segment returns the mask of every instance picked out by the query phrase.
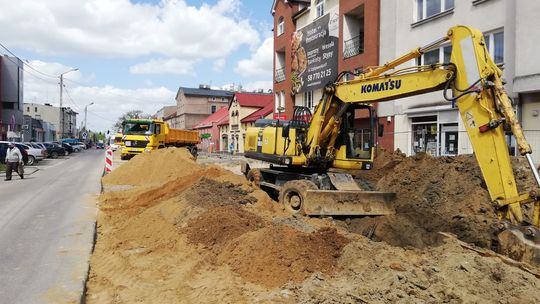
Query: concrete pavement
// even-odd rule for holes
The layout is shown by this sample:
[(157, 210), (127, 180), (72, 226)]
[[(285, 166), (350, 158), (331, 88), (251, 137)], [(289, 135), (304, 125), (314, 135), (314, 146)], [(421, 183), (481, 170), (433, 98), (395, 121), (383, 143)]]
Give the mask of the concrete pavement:
[(97, 210), (95, 202), (100, 191), (100, 181), (104, 163), (104, 150), (95, 150), (91, 149), (66, 158), (69, 159), (46, 160), (37, 168), (41, 169), (22, 180), (15, 174), (10, 182), (0, 181), (0, 303), (79, 303), (88, 269), (88, 262), (93, 243)]

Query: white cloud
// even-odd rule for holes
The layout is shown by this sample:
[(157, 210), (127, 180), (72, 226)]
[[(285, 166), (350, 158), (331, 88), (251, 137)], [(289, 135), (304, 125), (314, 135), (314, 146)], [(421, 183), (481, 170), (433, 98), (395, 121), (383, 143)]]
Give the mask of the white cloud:
[(0, 26), (2, 30), (2, 42), (10, 46), (33, 50), (46, 54), (85, 54), (109, 57), (136, 56), (154, 54), (186, 60), (197, 58), (223, 58), (242, 45), (255, 46), (259, 41), (259, 35), (248, 20), (241, 20), (237, 15), (240, 5), (240, 0), (220, 0), (214, 5), (204, 4), (198, 7), (188, 5), (185, 0), (162, 0), (158, 5), (150, 4), (133, 3), (127, 0), (58, 0), (52, 1), (18, 0), (16, 6), (12, 1), (0, 0), (2, 11), (0, 15)]
[(196, 60), (183, 60), (177, 59), (171, 58), (173, 59), (153, 59), (145, 63), (137, 64), (130, 67), (130, 72), (134, 74), (189, 74), (193, 72), (193, 66)]
[[(65, 87), (63, 101), (63, 106), (70, 107), (79, 113), (77, 120), (78, 127), (84, 119), (84, 107), (91, 102), (95, 103), (88, 108), (88, 127), (93, 130), (108, 130), (121, 115), (130, 110), (141, 110), (146, 113), (153, 114), (164, 105), (174, 105), (176, 92), (161, 86), (133, 89), (124, 89), (111, 86), (89, 86), (78, 81), (84, 81), (85, 77), (78, 71), (65, 74)], [(45, 76), (25, 67), (24, 82), (24, 101), (43, 104), (48, 102), (58, 107), (59, 101), (59, 88), (58, 79)], [(56, 63), (50, 63), (39, 61), (32, 61), (28, 63), (45, 74), (56, 75), (71, 69), (71, 67)]]
[(267, 92), (273, 88), (273, 84), (272, 81), (253, 81), (242, 85), (243, 90), (245, 90), (249, 92), (252, 91), (256, 91), (263, 88), (264, 92)]
[(222, 58), (218, 59), (213, 62), (213, 70), (217, 72), (221, 72), (225, 66), (226, 62), (226, 60)]
[(261, 76), (270, 79), (272, 78), (273, 60), (273, 38), (269, 37), (263, 41), (263, 42), (255, 52), (251, 55), (250, 59), (240, 60), (235, 68), (235, 72), (245, 77), (256, 76)]

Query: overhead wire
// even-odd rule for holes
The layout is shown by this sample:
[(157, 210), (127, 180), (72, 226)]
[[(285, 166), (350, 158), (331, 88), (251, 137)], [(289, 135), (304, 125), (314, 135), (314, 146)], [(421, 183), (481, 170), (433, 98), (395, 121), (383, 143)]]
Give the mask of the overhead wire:
[(10, 54), (14, 57), (18, 58), (23, 64), (24, 65), (28, 66), (31, 69), (45, 76), (53, 78), (58, 78), (58, 76), (51, 75), (40, 71), (38, 70), (28, 63), (21, 59), (5, 46), (1, 43), (0, 42), (0, 46), (4, 49)]

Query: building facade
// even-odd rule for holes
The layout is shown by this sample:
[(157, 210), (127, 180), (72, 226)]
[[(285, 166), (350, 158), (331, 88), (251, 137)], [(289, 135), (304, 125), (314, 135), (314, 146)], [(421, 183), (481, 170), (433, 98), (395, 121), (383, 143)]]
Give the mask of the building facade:
[(228, 121), (229, 113), (227, 107), (223, 107), (219, 109), (219, 110), (212, 114), (194, 127), (193, 129), (198, 132), (202, 142), (198, 145), (200, 150), (210, 152), (208, 153), (224, 150), (222, 149), (227, 148), (221, 146), (220, 134), (219, 125), (224, 122)]
[(164, 106), (154, 114), (154, 117), (157, 119), (164, 120), (165, 117), (169, 117), (170, 116), (174, 113), (176, 112), (176, 106)]
[(220, 90), (215, 90), (206, 85), (200, 85), (199, 88), (190, 88), (180, 87), (175, 98), (177, 103), (176, 115), (177, 125), (178, 129), (190, 129), (218, 110), (223, 107), (227, 107), (234, 93), (230, 91)]
[[(76, 137), (78, 136), (76, 120), (77, 113), (68, 107), (63, 107), (62, 111), (64, 127), (64, 133), (60, 135), (60, 108), (53, 106), (50, 104), (24, 103), (24, 114), (52, 125), (47, 128), (45, 137), (47, 137), (49, 141), (53, 140), (57, 140), (61, 138)], [(51, 137), (50, 130), (55, 130), (55, 135)]]
[(273, 103), (274, 105), (273, 94), (236, 92), (228, 107), (228, 125), (221, 125), (220, 129), (221, 139), (220, 146), (227, 149), (229, 151), (240, 153), (244, 153), (244, 141), (247, 128), (253, 126), (256, 119), (263, 118), (271, 118), (273, 113)]
[[(366, 68), (379, 65), (379, 15), (380, 5), (379, 0), (327, 0), (295, 1), (275, 0), (271, 11), (274, 17), (274, 88), (275, 111), (282, 120), (292, 117), (294, 106), (306, 106), (313, 112), (323, 95), (324, 87), (329, 83), (336, 81), (339, 74), (344, 73), (340, 80), (349, 80)], [(379, 123), (383, 124), (387, 135), (378, 139), (378, 145), (393, 150), (393, 131), (394, 121), (391, 115), (387, 117), (379, 115)], [(361, 128), (369, 123), (368, 117), (360, 111), (355, 111), (355, 128)]]
[(23, 63), (19, 58), (7, 56), (0, 56), (0, 140), (22, 141), (23, 110)]
[[(507, 83), (505, 87), (509, 95), (517, 105), (516, 110), (534, 150), (540, 150), (540, 130), (538, 113), (540, 109), (540, 64), (535, 59), (535, 42), (540, 38), (538, 16), (540, 12), (540, 1), (491, 0), (392, 0), (381, 2), (381, 42), (380, 55), (381, 63), (395, 59), (418, 47), (426, 45), (446, 35), (448, 29), (458, 23), (480, 29), (484, 34), (486, 45), (493, 59), (503, 70), (503, 76)], [(473, 152), (466, 132), (457, 110), (452, 104), (443, 98), (442, 92), (436, 92), (379, 104), (379, 115), (388, 116), (395, 115), (394, 138), (395, 147), (410, 155), (419, 152), (426, 152), (433, 155), (453, 155)], [(427, 52), (420, 59), (407, 62), (403, 67), (449, 61), (451, 50), (451, 45), (444, 45), (439, 49)], [(515, 153), (515, 142), (508, 136), (510, 153)], [(540, 162), (538, 152), (534, 157)]]

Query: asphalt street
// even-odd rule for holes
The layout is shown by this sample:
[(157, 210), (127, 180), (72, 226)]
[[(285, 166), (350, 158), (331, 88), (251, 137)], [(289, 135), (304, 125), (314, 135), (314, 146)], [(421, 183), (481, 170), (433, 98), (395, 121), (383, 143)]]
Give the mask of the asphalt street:
[(52, 160), (45, 160), (36, 167), (38, 171), (27, 176), (22, 180), (14, 173), (12, 181), (4, 181), (4, 176), (0, 177), (0, 303), (78, 303), (84, 286), (84, 280), (87, 274), (88, 262), (91, 252), (97, 209), (95, 203), (100, 191), (100, 181), (104, 163), (104, 151), (91, 149), (62, 159)]

